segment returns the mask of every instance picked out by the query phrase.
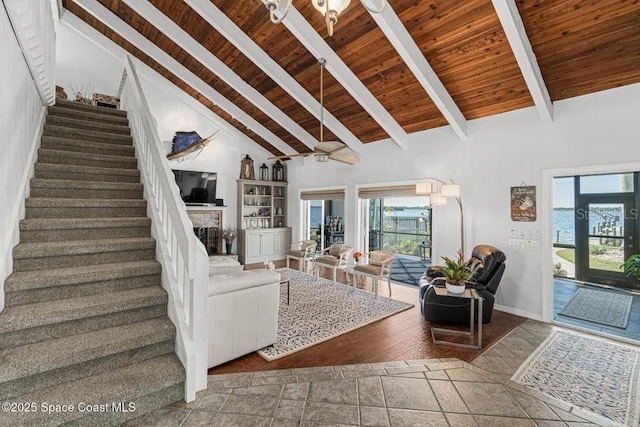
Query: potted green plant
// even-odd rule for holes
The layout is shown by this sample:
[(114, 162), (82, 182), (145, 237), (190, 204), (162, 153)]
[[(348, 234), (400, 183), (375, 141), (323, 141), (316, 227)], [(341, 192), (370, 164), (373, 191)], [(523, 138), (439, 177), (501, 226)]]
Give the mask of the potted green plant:
[(457, 259), (452, 259), (447, 257), (443, 257), (446, 266), (442, 270), (446, 283), (447, 291), (453, 293), (463, 293), (465, 289), (466, 281), (470, 279), (473, 275), (473, 273), (466, 263), (463, 258), (462, 252), (458, 251)]
[(640, 278), (640, 254), (634, 254), (630, 255), (620, 267), (624, 270), (625, 274), (629, 277), (634, 275), (636, 279)]

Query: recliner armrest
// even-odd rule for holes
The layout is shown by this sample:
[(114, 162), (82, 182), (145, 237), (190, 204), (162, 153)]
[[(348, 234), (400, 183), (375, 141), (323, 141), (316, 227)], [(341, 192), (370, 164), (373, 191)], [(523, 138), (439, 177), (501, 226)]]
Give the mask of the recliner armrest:
[(444, 277), (443, 271), (445, 267), (444, 266), (432, 265), (433, 266), (428, 266), (425, 272), (425, 275), (429, 281), (439, 277)]

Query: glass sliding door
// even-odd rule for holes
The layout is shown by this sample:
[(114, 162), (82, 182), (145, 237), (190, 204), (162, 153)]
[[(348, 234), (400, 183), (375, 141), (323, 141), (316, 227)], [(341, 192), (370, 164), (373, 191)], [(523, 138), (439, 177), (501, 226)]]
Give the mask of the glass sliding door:
[(344, 199), (320, 199), (318, 200), (303, 200), (303, 211), (305, 223), (305, 235), (307, 239), (314, 240), (318, 243), (318, 250), (326, 249), (333, 244), (344, 244), (345, 225), (344, 216)]

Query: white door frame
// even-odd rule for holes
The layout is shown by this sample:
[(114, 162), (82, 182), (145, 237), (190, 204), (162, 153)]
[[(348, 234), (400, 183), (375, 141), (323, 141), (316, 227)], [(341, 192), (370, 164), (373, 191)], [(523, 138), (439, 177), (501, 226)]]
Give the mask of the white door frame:
[(553, 263), (553, 259), (552, 255), (553, 249), (553, 179), (557, 177), (579, 176), (583, 175), (606, 174), (636, 172), (640, 171), (640, 162), (635, 162), (631, 163), (626, 163), (572, 167), (542, 170), (542, 189), (541, 193), (543, 197), (540, 204), (542, 216), (542, 231), (541, 278), (542, 320), (549, 323), (553, 323), (553, 276), (550, 267)]

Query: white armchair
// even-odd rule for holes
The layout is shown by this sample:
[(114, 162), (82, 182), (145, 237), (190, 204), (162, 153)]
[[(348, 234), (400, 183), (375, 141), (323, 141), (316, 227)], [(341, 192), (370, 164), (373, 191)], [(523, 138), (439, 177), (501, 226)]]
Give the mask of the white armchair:
[(289, 268), (290, 263), (290, 259), (294, 259), (298, 260), (299, 264), (299, 271), (306, 272), (306, 265), (307, 261), (313, 261), (313, 256), (315, 252), (318, 243), (314, 240), (303, 240), (296, 242), (292, 243), (291, 248), (287, 253), (286, 262), (286, 267)]
[[(316, 264), (315, 263), (316, 276), (318, 276), (320, 268), (327, 268), (331, 269), (333, 274), (332, 277), (334, 282), (336, 282), (337, 269), (341, 269), (346, 272), (349, 266), (348, 258), (353, 250), (351, 246), (339, 244), (334, 244), (322, 251), (320, 256), (315, 260)], [(347, 280), (349, 280), (349, 276), (347, 273)]]
[(378, 281), (382, 279), (387, 281), (389, 290), (389, 296), (391, 296), (390, 272), (392, 263), (393, 261), (394, 253), (386, 251), (372, 251), (363, 255), (368, 256), (369, 263), (365, 264), (359, 264), (355, 265), (352, 272), (354, 283), (356, 283), (356, 275), (372, 278), (373, 284), (373, 291), (377, 297), (378, 291)]

